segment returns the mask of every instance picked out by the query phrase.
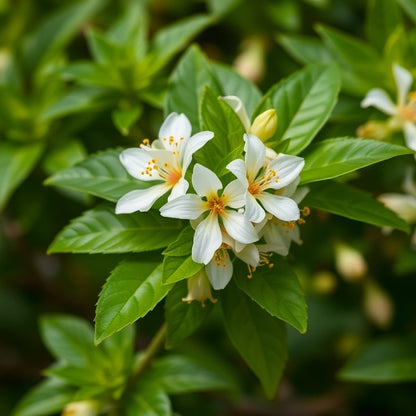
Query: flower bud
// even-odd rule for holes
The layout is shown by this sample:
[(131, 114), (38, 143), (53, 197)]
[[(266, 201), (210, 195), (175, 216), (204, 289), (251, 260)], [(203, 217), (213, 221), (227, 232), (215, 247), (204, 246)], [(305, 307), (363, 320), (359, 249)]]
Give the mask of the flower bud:
[(233, 66), (237, 73), (255, 83), (258, 83), (263, 78), (265, 71), (265, 41), (259, 38), (247, 38), (242, 45), (242, 52), (238, 55), (233, 64)]
[(67, 405), (62, 412), (62, 416), (98, 416), (99, 406), (98, 402), (91, 400), (86, 400), (84, 401), (72, 402)]
[(218, 301), (212, 297), (211, 291), (211, 287), (206, 273), (204, 269), (203, 269), (188, 279), (187, 283), (188, 289), (188, 293), (186, 297), (181, 300), (185, 302), (190, 303), (194, 300), (201, 302), (203, 308), (205, 305), (205, 300), (208, 299), (213, 303), (215, 303)]
[(320, 271), (313, 276), (312, 283), (312, 287), (315, 292), (319, 294), (324, 295), (332, 293), (335, 289), (337, 285), (337, 278), (332, 272), (328, 271)]
[(351, 247), (341, 243), (336, 245), (335, 252), (335, 266), (338, 272), (345, 280), (349, 281), (353, 281), (358, 280), (364, 277), (367, 272), (367, 264), (364, 258), (360, 252)]
[(365, 287), (364, 298), (364, 310), (368, 318), (375, 324), (381, 328), (385, 328), (389, 326), (392, 320), (394, 308), (393, 302), (389, 296), (379, 285), (374, 282), (368, 281)]
[(269, 109), (257, 116), (253, 122), (250, 129), (250, 133), (258, 137), (264, 142), (273, 136), (277, 128), (278, 120), (276, 113), (274, 109)]
[(391, 130), (386, 122), (380, 121), (369, 121), (357, 128), (357, 135), (362, 138), (368, 138), (373, 139), (380, 140), (384, 139), (390, 135)]

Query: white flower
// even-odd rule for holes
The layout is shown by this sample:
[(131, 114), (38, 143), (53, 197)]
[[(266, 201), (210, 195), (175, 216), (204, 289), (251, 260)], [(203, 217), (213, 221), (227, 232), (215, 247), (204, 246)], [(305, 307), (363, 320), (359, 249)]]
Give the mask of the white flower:
[(257, 241), (258, 237), (252, 225), (244, 214), (233, 210), (243, 206), (245, 199), (245, 190), (237, 179), (227, 185), (220, 196), (217, 191), (223, 188), (222, 184), (215, 173), (200, 164), (195, 164), (191, 181), (197, 194), (189, 194), (181, 196), (165, 204), (160, 210), (161, 216), (183, 219), (195, 220), (204, 213), (209, 213), (197, 226), (195, 231), (192, 250), (192, 257), (195, 262), (209, 264), (215, 252), (222, 245), (222, 237), (219, 219), (229, 235), (236, 240), (242, 243), (249, 243)]
[(299, 175), (304, 165), (304, 159), (299, 157), (282, 154), (277, 155), (272, 161), (267, 163), (266, 152), (266, 148), (260, 139), (253, 135), (244, 135), (244, 139), (246, 143), (245, 150), (245, 161), (238, 159), (229, 163), (227, 167), (241, 182), (247, 190), (246, 197), (246, 214), (251, 222), (257, 223), (261, 222), (265, 217), (265, 210), (277, 218), (283, 221), (294, 221), (298, 220), (300, 216), (299, 209), (294, 199), (268, 192), (268, 190), (274, 191), (283, 188), (295, 180)]
[(204, 307), (205, 305), (205, 300), (208, 299), (213, 303), (215, 303), (218, 301), (212, 297), (210, 284), (207, 278), (207, 275), (204, 269), (202, 269), (193, 276), (187, 279), (188, 292), (186, 297), (181, 300), (185, 302), (190, 303), (194, 300), (201, 302), (201, 306)]
[(187, 117), (183, 114), (171, 113), (166, 119), (159, 130), (159, 139), (154, 141), (151, 147), (147, 146), (148, 141), (144, 141), (145, 145), (140, 148), (130, 148), (123, 151), (120, 156), (120, 161), (131, 176), (142, 181), (155, 181), (154, 185), (148, 188), (131, 191), (120, 198), (116, 206), (116, 213), (131, 213), (137, 211), (148, 211), (158, 199), (169, 191), (171, 192), (168, 198), (169, 201), (186, 193), (189, 185), (185, 177), (186, 172), (191, 162), (192, 155), (214, 136), (211, 131), (204, 131), (191, 136), (191, 125)]
[(401, 66), (394, 64), (393, 69), (394, 76), (398, 93), (397, 98), (397, 102), (395, 105), (384, 90), (378, 88), (370, 90), (364, 99), (361, 103), (362, 108), (372, 106), (391, 116), (392, 116), (391, 123), (393, 125), (397, 124), (399, 128), (403, 130), (407, 146), (412, 150), (416, 150), (416, 96), (414, 92), (409, 93), (413, 80), (411, 73)]

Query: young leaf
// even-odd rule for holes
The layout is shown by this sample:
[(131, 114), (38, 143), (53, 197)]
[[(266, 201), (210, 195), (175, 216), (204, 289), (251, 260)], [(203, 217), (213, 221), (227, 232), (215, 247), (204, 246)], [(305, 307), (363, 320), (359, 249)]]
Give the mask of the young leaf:
[(284, 323), (270, 315), (239, 290), (231, 283), (227, 287), (223, 292), (221, 299), (221, 303), (225, 328), (232, 342), (237, 350), (260, 380), (268, 397), (272, 398), (275, 393), (279, 383), (287, 356), (287, 351), (286, 328)]
[(115, 125), (122, 135), (126, 135), (128, 134), (132, 125), (140, 118), (143, 108), (138, 106), (136, 106), (131, 108), (114, 110), (112, 113), (112, 118)]
[(389, 338), (372, 342), (359, 352), (342, 368), (338, 374), (339, 378), (345, 381), (373, 383), (392, 383), (416, 380), (416, 344), (414, 339), (402, 338)]
[(194, 301), (189, 304), (181, 300), (187, 296), (187, 286), (186, 282), (180, 282), (170, 291), (166, 299), (165, 306), (165, 317), (167, 328), (166, 343), (167, 347), (172, 347), (179, 343), (193, 333), (202, 323), (212, 310), (213, 305), (211, 302), (207, 302), (203, 308), (200, 302)]
[(43, 147), (42, 143), (23, 145), (16, 145), (4, 142), (0, 144), (0, 211), (2, 210), (11, 194), (30, 173), (42, 153)]
[(323, 210), (338, 215), (355, 220), (383, 227), (392, 227), (409, 233), (409, 225), (395, 213), (386, 207), (380, 202), (373, 198), (368, 194), (364, 192), (347, 185), (334, 182), (328, 182), (309, 187), (310, 191), (302, 202), (309, 207)]
[(28, 392), (20, 401), (14, 410), (12, 411), (11, 416), (44, 416), (57, 414), (69, 403), (74, 399), (76, 389), (63, 381), (55, 378), (50, 378), (43, 381)]
[(129, 396), (126, 405), (125, 413), (123, 412), (126, 416), (136, 416), (140, 415), (147, 416), (172, 416), (171, 404), (168, 396), (164, 390), (156, 383), (149, 384), (138, 382)]
[(235, 274), (237, 286), (259, 305), (272, 315), (290, 324), (302, 333), (306, 332), (307, 324), (307, 320), (306, 305), (303, 292), (296, 275), (288, 264), (283, 260), (275, 256), (273, 260), (274, 267), (270, 268), (264, 267), (257, 269), (252, 278), (248, 279), (245, 273), (240, 269)]
[(272, 106), (276, 111), (279, 121), (276, 132), (271, 141), (278, 141), (289, 140), (288, 153), (296, 155), (308, 146), (328, 118), (335, 104), (340, 85), (338, 73), (335, 67), (323, 65), (311, 65), (279, 83), (268, 91), (256, 110), (256, 115), (268, 109), (268, 101), (271, 100)]
[(152, 262), (144, 262), (131, 256), (129, 259), (121, 263), (115, 268), (106, 282), (99, 296), (96, 312), (96, 320), (95, 335), (96, 343), (99, 343), (108, 337), (144, 316), (156, 306), (167, 294), (172, 286), (164, 284), (162, 278), (162, 265)]
[(165, 113), (168, 114), (172, 112), (185, 113), (190, 121), (194, 132), (198, 131), (200, 126), (199, 119), (199, 105), (204, 91), (204, 87), (208, 86), (213, 90), (215, 94), (221, 95), (221, 89), (216, 78), (205, 57), (196, 46), (192, 46), (184, 55), (178, 64), (173, 73), (170, 80), (166, 101)]
[(337, 177), (375, 163), (400, 155), (409, 154), (413, 152), (405, 147), (391, 144), (375, 140), (365, 139), (345, 138), (326, 139), (315, 144), (308, 148), (308, 152), (305, 156), (305, 166), (301, 173), (301, 183), (314, 182)]
[(200, 263), (195, 263), (190, 255), (188, 256), (165, 256), (163, 264), (163, 281), (167, 284), (174, 283), (178, 281), (183, 280), (196, 274), (200, 270), (202, 269), (204, 265)]
[(116, 215), (113, 206), (104, 204), (96, 208), (85, 212), (82, 216), (75, 219), (58, 234), (48, 249), (48, 253), (61, 252), (92, 253), (116, 253), (149, 251), (165, 247), (175, 239), (181, 228), (181, 221), (164, 218), (156, 212), (125, 214)]

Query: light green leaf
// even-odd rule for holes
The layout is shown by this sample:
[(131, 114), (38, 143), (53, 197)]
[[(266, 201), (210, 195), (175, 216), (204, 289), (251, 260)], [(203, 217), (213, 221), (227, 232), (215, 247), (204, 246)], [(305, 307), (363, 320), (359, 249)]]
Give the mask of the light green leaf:
[(409, 233), (409, 228), (408, 224), (380, 202), (373, 198), (368, 194), (364, 192), (347, 185), (334, 182), (329, 182), (310, 186), (310, 191), (302, 202), (309, 207), (319, 209), (348, 218), (382, 227), (392, 227)]
[(345, 381), (372, 383), (395, 383), (416, 380), (416, 344), (414, 339), (404, 338), (390, 338), (374, 341), (365, 347), (360, 351), (342, 368), (338, 374), (339, 378)]
[(114, 65), (118, 61), (119, 55), (119, 46), (111, 41), (108, 37), (98, 31), (94, 29), (89, 29), (87, 33), (87, 39), (89, 48), (93, 58), (98, 63), (108, 66)]
[(152, 384), (138, 383), (128, 398), (125, 411), (126, 416), (172, 416), (172, 411), (170, 401), (168, 396), (163, 389), (158, 386), (158, 384)]
[(225, 15), (241, 3), (242, 0), (208, 0), (207, 5), (211, 13), (215, 15), (220, 17)]
[(111, 274), (100, 293), (97, 305), (95, 323), (96, 321), (95, 334), (96, 343), (99, 343), (111, 335), (144, 316), (156, 306), (167, 294), (172, 286), (163, 284), (162, 275), (162, 265), (152, 262), (145, 262), (134, 257), (132, 257), (117, 266)]
[(275, 256), (271, 259), (275, 267), (269, 268), (267, 266), (257, 269), (252, 278), (248, 279), (246, 275), (241, 268), (235, 273), (236, 282), (238, 287), (260, 306), (272, 315), (290, 324), (302, 333), (306, 332), (307, 324), (307, 320), (306, 305), (303, 292), (296, 275), (288, 264), (283, 260)]
[(143, 109), (144, 108), (136, 106), (131, 108), (115, 110), (112, 113), (112, 118), (115, 125), (122, 135), (126, 135), (129, 133), (130, 129), (135, 122), (139, 119), (142, 113)]
[(190, 277), (196, 274), (200, 270), (202, 269), (204, 265), (200, 263), (195, 263), (190, 255), (188, 256), (165, 256), (163, 264), (163, 280), (166, 284), (170, 284)]
[(43, 143), (39, 143), (24, 145), (19, 145), (3, 142), (0, 145), (0, 210), (2, 210), (13, 192), (30, 173), (42, 153), (43, 147)]
[(391, 144), (375, 140), (351, 138), (346, 137), (323, 140), (317, 143), (308, 148), (308, 152), (305, 156), (305, 166), (301, 174), (301, 183), (303, 184), (337, 177), (375, 163), (401, 155), (410, 154), (413, 152), (405, 147)]
[(12, 412), (11, 416), (42, 416), (53, 415), (60, 412), (65, 406), (72, 401), (75, 395), (76, 389), (65, 382), (54, 378), (50, 378), (43, 381), (28, 392), (20, 401), (16, 407)]
[(170, 291), (166, 299), (165, 306), (165, 317), (167, 328), (166, 343), (167, 347), (172, 347), (179, 343), (193, 333), (202, 323), (212, 310), (213, 304), (207, 301), (203, 307), (200, 302), (194, 301), (190, 303), (183, 302), (182, 299), (186, 297), (187, 293), (187, 286), (186, 282), (180, 282)]
[(328, 118), (335, 104), (340, 85), (339, 77), (335, 67), (323, 65), (311, 65), (282, 81), (268, 91), (256, 110), (256, 115), (270, 108), (268, 104), (269, 99), (278, 116), (279, 122), (276, 132), (271, 141), (278, 141), (289, 140), (288, 154), (298, 154), (311, 142)]
[(277, 389), (287, 356), (287, 349), (286, 328), (284, 323), (270, 315), (234, 286), (231, 282), (223, 292), (221, 303), (225, 328), (234, 346), (260, 380), (268, 397), (272, 399)]
[(102, 205), (94, 209), (87, 211), (80, 217), (74, 220), (59, 233), (52, 243), (48, 250), (49, 253), (60, 252), (93, 253), (116, 253), (149, 251), (165, 247), (175, 239), (181, 228), (181, 221), (164, 218), (157, 212), (150, 211), (145, 213), (123, 214), (117, 215), (114, 211), (114, 206)]
[(194, 133), (200, 130), (199, 115), (199, 107), (202, 97), (204, 89), (207, 86), (213, 90), (217, 95), (221, 95), (221, 89), (211, 68), (208, 61), (196, 46), (191, 46), (181, 59), (172, 74), (169, 85), (166, 101), (165, 113), (177, 112), (186, 114), (192, 125)]
[(186, 226), (183, 230), (179, 235), (177, 239), (170, 244), (163, 252), (162, 254), (166, 256), (185, 256), (191, 254), (193, 242), (194, 231), (191, 226)]
[(219, 374), (202, 362), (191, 357), (178, 355), (169, 355), (156, 360), (146, 376), (146, 381), (154, 382), (158, 384), (169, 394), (179, 394), (208, 390), (231, 389), (235, 386), (230, 385), (229, 381), (224, 378), (223, 374)]
[(416, 5), (413, 0), (396, 0), (408, 16), (408, 17), (412, 19), (415, 24), (416, 22)]
[(45, 185), (59, 186), (70, 189), (84, 192), (110, 201), (115, 202), (125, 194), (133, 190), (147, 188), (149, 183), (132, 178), (121, 163), (119, 159), (121, 148), (116, 150), (109, 150), (98, 153), (67, 169), (59, 172), (45, 180)]

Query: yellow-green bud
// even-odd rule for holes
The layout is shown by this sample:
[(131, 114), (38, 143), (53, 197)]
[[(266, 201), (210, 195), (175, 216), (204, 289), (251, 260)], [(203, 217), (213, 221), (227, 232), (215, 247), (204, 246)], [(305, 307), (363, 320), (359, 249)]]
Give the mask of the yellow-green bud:
[(364, 310), (368, 318), (375, 324), (381, 328), (385, 328), (389, 326), (392, 320), (394, 312), (394, 305), (389, 295), (374, 281), (368, 281), (365, 286), (364, 295)]
[(194, 300), (201, 302), (203, 308), (205, 305), (205, 300), (208, 299), (213, 303), (217, 303), (217, 299), (213, 299), (211, 292), (211, 287), (208, 278), (204, 269), (188, 279), (187, 283), (188, 289), (188, 293), (186, 297), (181, 300), (185, 302), (190, 303)]
[(99, 406), (98, 402), (91, 400), (83, 400), (85, 401), (72, 402), (67, 405), (62, 412), (62, 416), (97, 416), (99, 411)]
[(387, 122), (381, 121), (368, 121), (368, 122), (358, 127), (357, 131), (357, 135), (362, 138), (368, 138), (378, 140), (383, 140), (391, 134), (391, 129)]
[(276, 113), (274, 109), (269, 109), (256, 117), (252, 124), (250, 129), (250, 133), (258, 137), (264, 142), (273, 136), (277, 128), (278, 120)]
[(360, 252), (353, 248), (347, 245), (342, 243), (338, 243), (335, 248), (335, 265), (338, 272), (345, 280), (350, 281), (356, 281), (362, 279), (366, 275), (368, 267), (366, 262), (364, 258)]

